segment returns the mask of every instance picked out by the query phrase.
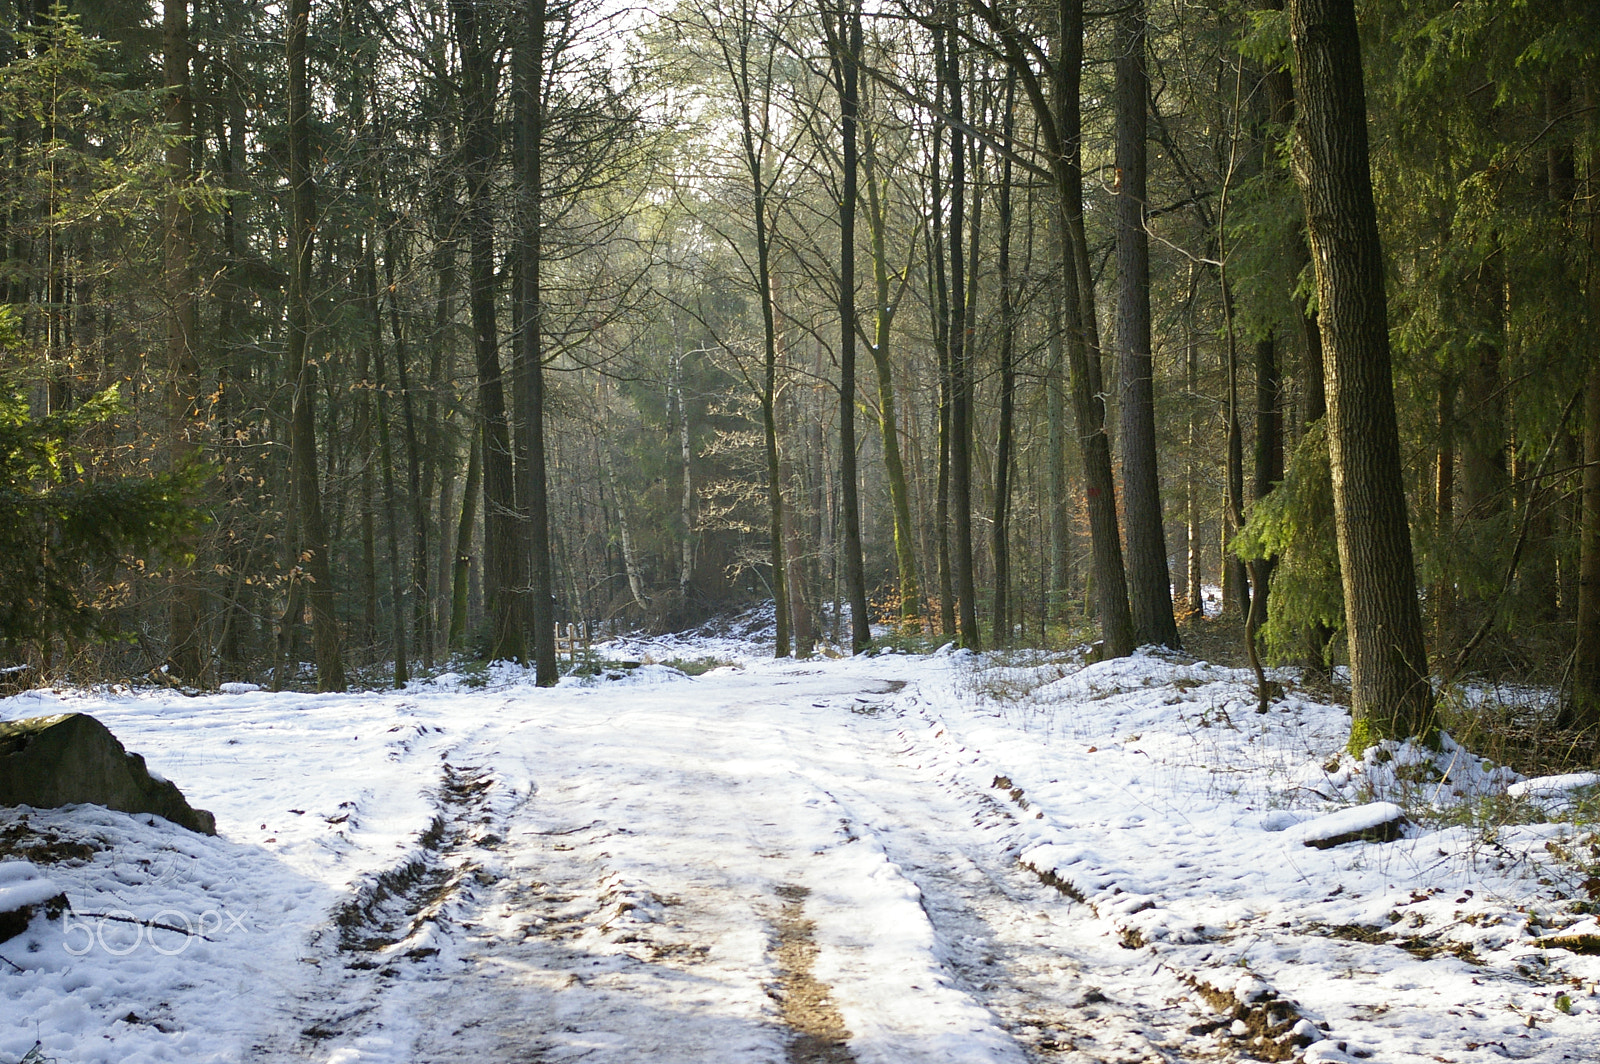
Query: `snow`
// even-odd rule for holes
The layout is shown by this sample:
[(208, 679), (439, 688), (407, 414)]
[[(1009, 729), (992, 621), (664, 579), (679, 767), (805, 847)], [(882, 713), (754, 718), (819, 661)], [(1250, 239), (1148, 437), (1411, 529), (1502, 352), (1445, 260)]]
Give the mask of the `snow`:
[[(13, 1064), (35, 1045), (57, 1061), (308, 1061), (329, 1064), (442, 1060), (718, 1064), (788, 1061), (807, 1023), (837, 1024), (859, 1064), (1186, 1060), (1244, 1055), (1264, 1025), (1307, 1062), (1574, 1061), (1600, 1058), (1600, 959), (1538, 944), (1592, 933), (1593, 920), (1569, 902), (1589, 875), (1583, 829), (1563, 822), (1474, 826), (1470, 811), (1507, 789), (1548, 793), (1446, 740), (1437, 750), (1385, 743), (1358, 760), (1341, 753), (1349, 718), (1276, 674), (1287, 694), (1262, 716), (1245, 673), (1153, 652), (1087, 666), (1047, 655), (904, 654), (773, 662), (758, 618), (708, 634), (601, 644), (601, 658), (635, 663), (542, 690), (515, 666), (453, 672), (391, 692), (277, 695), (242, 683), (202, 698), (155, 690), (45, 690), (0, 700), (0, 720), (79, 710), (93, 714), (219, 821), (216, 839), (98, 807), (0, 811), (0, 840), (27, 829), (93, 848), (66, 859), (0, 851), (0, 899), (65, 892), (73, 910), (0, 945), (0, 1063)], [(1362, 830), (1404, 812), (1401, 837), (1313, 850), (1302, 842)], [(801, 980), (820, 988), (826, 1003), (807, 1014)]]
[(30, 906), (39, 905), (62, 893), (59, 887), (29, 861), (0, 861), (0, 914), (14, 912)]
[(1299, 842), (1307, 846), (1314, 846), (1337, 838), (1373, 831), (1386, 825), (1404, 820), (1404, 811), (1393, 802), (1374, 802), (1344, 809), (1294, 825), (1285, 831), (1285, 839)]
[(1572, 791), (1581, 788), (1600, 786), (1600, 773), (1582, 772), (1533, 778), (1516, 783), (1507, 788), (1507, 794), (1515, 798), (1540, 798), (1563, 797)]

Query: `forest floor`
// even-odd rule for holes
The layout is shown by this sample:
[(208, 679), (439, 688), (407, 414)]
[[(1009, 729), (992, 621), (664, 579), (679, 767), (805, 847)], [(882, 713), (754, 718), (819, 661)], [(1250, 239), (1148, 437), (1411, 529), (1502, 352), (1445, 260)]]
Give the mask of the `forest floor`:
[[(519, 669), (447, 674), (396, 692), (273, 694), (237, 684), (210, 696), (118, 689), (38, 691), (0, 701), (0, 720), (75, 710), (93, 714), (219, 820), (215, 839), (106, 809), (0, 810), (0, 887), (42, 877), (66, 893), (73, 911), (0, 944), (0, 1060), (357, 1062), (500, 1061), (618, 1064), (1006, 1064), (1278, 1059), (1395, 1064), (1600, 1060), (1599, 849), (1581, 792), (1534, 785), (1447, 742), (1442, 752), (1388, 748), (1357, 762), (1342, 754), (1346, 713), (1280, 672), (1286, 695), (1260, 716), (1245, 672), (1179, 655), (1147, 654), (1083, 667), (1063, 655), (950, 653), (773, 662), (757, 639), (704, 635), (606, 643), (597, 674), (541, 690)], [(1352, 825), (1368, 837), (1317, 849)]]

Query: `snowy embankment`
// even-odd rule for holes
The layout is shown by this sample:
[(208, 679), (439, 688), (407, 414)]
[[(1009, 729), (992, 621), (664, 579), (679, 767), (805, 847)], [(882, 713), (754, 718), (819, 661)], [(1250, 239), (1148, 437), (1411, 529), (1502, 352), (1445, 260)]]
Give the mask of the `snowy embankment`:
[(1339, 755), (1348, 718), (1294, 691), (1262, 716), (1241, 672), (1144, 656), (1093, 665), (1010, 665), (961, 653), (773, 663), (749, 642), (681, 639), (610, 644), (601, 653), (634, 660), (713, 659), (700, 677), (655, 663), (541, 690), (516, 669), (342, 696), (233, 691), (199, 698), (149, 691), (38, 692), (0, 701), (0, 718), (89, 711), (219, 821), (217, 839), (99, 808), (0, 813), (0, 887), (42, 898), (65, 892), (72, 910), (0, 945), (0, 1064), (37, 1054), (61, 1061), (207, 1060), (736, 1062), (855, 1061), (866, 1064), (1195, 1059), (1244, 1055), (1393, 1063), (1600, 1059), (1600, 957), (1600, 929), (1584, 912), (1596, 860), (1571, 824), (1471, 827), (1450, 812), (1494, 794), (1521, 810), (1564, 808), (1583, 778), (1529, 784), (1458, 749), (1384, 751), (1359, 764)]

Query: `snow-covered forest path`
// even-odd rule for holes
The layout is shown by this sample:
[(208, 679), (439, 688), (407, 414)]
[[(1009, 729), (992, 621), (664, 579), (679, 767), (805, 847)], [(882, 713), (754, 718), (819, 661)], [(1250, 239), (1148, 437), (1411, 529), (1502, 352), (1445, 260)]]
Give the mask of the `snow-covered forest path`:
[(670, 1062), (1145, 1061), (1176, 1054), (1195, 1015), (1170, 1004), (1184, 988), (1155, 976), (1137, 997), (1106, 994), (1103, 983), (1136, 983), (1151, 964), (1085, 934), (1084, 910), (1018, 867), (1014, 808), (937, 770), (937, 752), (920, 747), (917, 688), (889, 658), (885, 676), (841, 676), (799, 666), (778, 671), (758, 702), (737, 672), (653, 689), (646, 698), (596, 699), (570, 713), (524, 717), (515, 698), (496, 708), (479, 735), (443, 753), (439, 794), (441, 824), (420, 868), (330, 942), (310, 987), (265, 1018), (262, 1047), (278, 1057), (328, 1059), (347, 1046), (361, 1059)]
[[(756, 643), (700, 637), (609, 645), (603, 674), (542, 690), (519, 668), (440, 677), (397, 691), (275, 694), (241, 685), (193, 699), (171, 691), (38, 691), (0, 701), (3, 718), (89, 711), (217, 818), (217, 838), (94, 806), (0, 810), (0, 888), (65, 893), (72, 911), (0, 944), (0, 1064), (31, 1058), (71, 1064), (183, 1061), (278, 1064), (499, 1064), (1124, 1064), (1293, 1059), (1308, 1064), (1493, 1064), (1506, 1059), (1555, 1064), (1600, 1058), (1600, 926), (1586, 881), (1600, 866), (1591, 829), (1527, 806), (1520, 821), (1475, 827), (1462, 813), (1517, 778), (1457, 747), (1385, 749), (1360, 762), (1339, 754), (1349, 723), (1344, 711), (1292, 686), (1263, 716), (1243, 672), (1144, 654), (1085, 667), (1053, 656), (885, 655), (838, 660), (772, 661)], [(1396, 833), (1319, 849), (1317, 831), (1390, 807), (1373, 798), (1404, 802), (1412, 820)]]

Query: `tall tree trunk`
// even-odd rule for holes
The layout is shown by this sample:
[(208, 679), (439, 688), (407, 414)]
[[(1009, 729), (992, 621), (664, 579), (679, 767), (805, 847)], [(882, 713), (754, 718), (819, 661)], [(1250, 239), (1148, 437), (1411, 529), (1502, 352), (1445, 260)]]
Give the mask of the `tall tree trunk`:
[(314, 189), (310, 173), (309, 109), (310, 97), (306, 58), (310, 0), (289, 0), (286, 42), (289, 73), (289, 170), (292, 216), (292, 255), (288, 317), (289, 378), (295, 382), (291, 429), (291, 454), (297, 490), (298, 521), (305, 572), (311, 582), (307, 594), (311, 608), (318, 691), (343, 691), (345, 680), (334, 586), (318, 477), (315, 431), (315, 372), (308, 354), (311, 314), (312, 241), (315, 211)]
[(476, 523), (478, 503), (482, 479), (482, 452), (481, 429), (471, 434), (466, 482), (463, 489), (461, 511), (456, 533), (451, 585), (452, 593), (448, 645), (451, 650), (459, 650), (465, 646), (468, 625), (469, 579), (471, 568), (471, 547)]
[(1381, 739), (1431, 735), (1436, 725), (1405, 504), (1393, 391), (1382, 256), (1372, 192), (1359, 38), (1353, 0), (1289, 0), (1290, 24), (1299, 99), (1293, 167), (1304, 198), (1318, 286), (1318, 303), (1326, 365), (1330, 456), (1352, 678), (1352, 750), (1359, 750)]
[(856, 385), (855, 238), (858, 189), (859, 68), (862, 45), (862, 20), (859, 0), (852, 0), (848, 10), (841, 9), (835, 39), (841, 109), (842, 163), (843, 168), (840, 213), (840, 282), (838, 301), (840, 324), (840, 448), (845, 589), (851, 605), (851, 646), (856, 654), (868, 648), (871, 638), (861, 541), (855, 425)]
[(527, 657), (522, 588), (527, 586), (527, 554), (517, 517), (514, 462), (498, 339), (494, 237), (493, 177), (498, 148), (493, 120), (497, 81), (474, 0), (450, 0), (461, 65), (460, 91), (467, 203), (469, 305), (477, 376), (478, 413), (483, 425), (484, 507), (484, 584), (489, 626), (488, 659), (524, 662)]
[(1464, 515), (1468, 520), (1483, 521), (1506, 513), (1510, 495), (1506, 389), (1502, 371), (1504, 335), (1504, 280), (1501, 255), (1497, 252), (1477, 270), (1466, 286), (1470, 305), (1465, 309), (1479, 327), (1477, 340), (1468, 356), (1472, 363), (1463, 376), (1462, 410), (1467, 416), (1460, 421), (1461, 479)]
[(1116, 33), (1115, 90), (1117, 194), (1117, 253), (1118, 275), (1117, 334), (1120, 364), (1122, 474), (1126, 522), (1129, 595), (1135, 642), (1180, 646), (1173, 613), (1171, 577), (1168, 565), (1156, 449), (1151, 330), (1148, 235), (1144, 226), (1147, 200), (1147, 118), (1146, 21), (1144, 0), (1135, 0), (1118, 15)]
[(1585, 96), (1589, 116), (1590, 148), (1588, 163), (1589, 248), (1586, 293), (1588, 323), (1589, 365), (1585, 386), (1583, 437), (1583, 469), (1579, 529), (1579, 568), (1572, 694), (1561, 715), (1560, 724), (1592, 730), (1600, 726), (1600, 138), (1600, 119), (1595, 118), (1600, 105), (1600, 86), (1591, 78)]
[[(164, 201), (164, 283), (167, 305), (168, 419), (169, 462), (175, 471), (192, 463), (200, 451), (195, 439), (198, 383), (192, 217), (184, 197), (190, 180), (193, 116), (186, 0), (163, 0), (163, 50), (164, 116), (170, 132), (166, 148), (166, 163), (171, 187)], [(201, 591), (191, 566), (174, 561), (175, 586), (171, 605), (169, 665), (176, 678), (191, 683), (205, 682), (210, 652), (201, 625)], [(192, 544), (186, 543), (179, 553), (191, 553)]]
[[(816, 638), (815, 623), (806, 592), (805, 565), (806, 551), (801, 529), (799, 499), (803, 497), (804, 486), (791, 458), (794, 449), (784, 449), (780, 454), (780, 479), (790, 498), (783, 511), (787, 595), (796, 655), (802, 658), (810, 657), (815, 650)], [(793, 388), (786, 393), (787, 424), (781, 428), (792, 439), (797, 431), (796, 426), (805, 423), (796, 408)]]
[[(1271, 333), (1255, 342), (1256, 398), (1252, 501), (1258, 503), (1271, 493), (1284, 476), (1283, 424), (1281, 409), (1281, 381), (1277, 358), (1277, 342)], [(1269, 619), (1271, 578), (1277, 561), (1276, 556), (1252, 561), (1252, 582), (1253, 606), (1261, 624)]]
[(1231, 550), (1232, 541), (1242, 527), (1244, 510), (1243, 436), (1240, 410), (1238, 338), (1234, 314), (1234, 303), (1224, 264), (1221, 281), (1226, 338), (1225, 348), (1227, 391), (1226, 403), (1225, 482), (1222, 589), (1224, 610), (1246, 620), (1250, 612), (1251, 589), (1246, 563)]
[[(1067, 380), (1065, 327), (1062, 300), (1058, 298), (1048, 301), (1049, 333), (1046, 377), (1047, 461), (1049, 560), (1045, 623), (1062, 623), (1066, 621), (1073, 580), (1072, 540), (1073, 536), (1071, 493), (1068, 473)], [(1057, 268), (1064, 271), (1071, 268), (1059, 211), (1054, 211), (1050, 224), (1050, 235)]]
[[(783, 529), (782, 469), (779, 456), (776, 411), (777, 387), (777, 340), (774, 284), (770, 271), (770, 249), (766, 227), (764, 195), (758, 193), (755, 205), (757, 237), (758, 283), (761, 288), (764, 323), (764, 345), (763, 378), (760, 400), (763, 425), (767, 479), (769, 530), (769, 554), (775, 613), (775, 658), (791, 657), (792, 649)], [(757, 185), (760, 181), (759, 169), (755, 171)]]
[(971, 526), (971, 461), (973, 374), (965, 257), (966, 155), (963, 81), (957, 44), (959, 37), (953, 25), (946, 38), (946, 76), (949, 92), (951, 172), (950, 185), (950, 284), (951, 306), (949, 334), (950, 388), (949, 460), (950, 472), (950, 516), (954, 532), (953, 557), (958, 636), (962, 644), (976, 650), (982, 641), (976, 625), (975, 588)]
[(757, 76), (752, 70), (751, 48), (758, 30), (755, 13), (748, 3), (741, 3), (733, 41), (723, 43), (723, 56), (739, 105), (740, 138), (746, 175), (750, 180), (757, 272), (756, 281), (761, 307), (763, 330), (763, 370), (759, 398), (763, 430), (768, 518), (768, 556), (775, 611), (775, 658), (790, 657), (792, 650), (783, 533), (783, 502), (776, 413), (778, 352), (776, 292), (772, 264), (773, 237), (768, 201), (771, 186), (765, 170), (770, 126), (767, 99), (763, 96), (760, 131), (756, 130)]
[(377, 643), (378, 619), (375, 498), (375, 467), (373, 457), (373, 383), (371, 377), (371, 347), (363, 343), (358, 353), (358, 386), (356, 418), (356, 439), (361, 455), (359, 518), (361, 545), (361, 563), (360, 582), (362, 613), (358, 660), (363, 663), (371, 663), (373, 649)]
[(519, 521), (523, 527), (519, 541), (529, 560), (529, 585), (520, 614), (531, 628), (537, 684), (553, 686), (559, 679), (555, 645), (554, 576), (549, 517), (544, 407), (541, 265), (542, 171), (544, 52), (546, 41), (546, 0), (527, 0), (515, 59), (513, 92), (518, 114), (518, 155), (517, 166), (519, 211), (518, 260), (518, 336), (513, 358), (513, 383), (516, 412), (516, 498)]
[(683, 360), (684, 356), (681, 352), (674, 355), (672, 386), (675, 396), (681, 467), (680, 520), (682, 527), (682, 537), (679, 547), (678, 591), (680, 603), (687, 605), (695, 564), (693, 452), (689, 414), (686, 403)]
[(1095, 314), (1093, 278), (1083, 216), (1082, 143), (1080, 91), (1084, 25), (1082, 0), (1058, 0), (1059, 59), (1056, 63), (1053, 113), (1039, 116), (1054, 125), (1056, 192), (1070, 251), (1070, 268), (1064, 271), (1063, 302), (1073, 401), (1082, 456), (1093, 560), (1093, 585), (1105, 656), (1124, 656), (1134, 649), (1134, 634), (1121, 547), (1109, 438), (1106, 432), (1098, 330)]
[(628, 517), (625, 500), (620, 487), (608, 439), (600, 439), (599, 446), (602, 467), (615, 505), (618, 524), (619, 542), (626, 578), (631, 596), (642, 618), (649, 619), (650, 607), (645, 597), (642, 571), (638, 564), (632, 536), (632, 527)]
[[(944, 235), (944, 187), (941, 169), (944, 123), (935, 121), (930, 149), (930, 184), (932, 195), (929, 260), (932, 268), (934, 316), (933, 324), (938, 376), (938, 440), (935, 524), (936, 542), (936, 572), (939, 589), (940, 635), (956, 635), (955, 591), (951, 567), (949, 515), (950, 497), (950, 445), (952, 390), (951, 365), (951, 291), (948, 278), (947, 242)], [(931, 29), (939, 98), (943, 100), (949, 88), (950, 74), (945, 60), (947, 30), (942, 22), (936, 22)]]
[[(1012, 194), (1013, 165), (1008, 153), (1001, 163), (997, 224), (999, 228), (997, 279), (999, 290), (1000, 340), (999, 362), (1000, 382), (999, 420), (995, 456), (991, 545), (993, 568), (992, 628), (994, 645), (1001, 648), (1010, 642), (1009, 603), (1010, 564), (1009, 529), (1015, 388), (1014, 346), (1015, 342), (1015, 319), (1010, 256), (1013, 213)], [(1002, 125), (1002, 139), (1009, 144), (1013, 137), (1016, 76), (1013, 71), (1007, 78)]]
[(394, 359), (401, 404), (412, 537), (412, 572), (410, 582), (412, 601), (412, 629), (416, 638), (415, 650), (422, 668), (431, 670), (433, 634), (428, 572), (432, 555), (429, 545), (430, 493), (424, 489), (422, 475), (423, 459), (408, 364), (407, 340), (398, 301), (394, 296), (397, 290), (395, 241), (392, 229), (385, 239), (384, 269), (389, 301), (391, 332), (394, 343)]
[(1188, 305), (1184, 321), (1187, 419), (1185, 457), (1185, 500), (1187, 557), (1186, 586), (1186, 601), (1190, 612), (1197, 618), (1204, 618), (1204, 598), (1202, 568), (1201, 521), (1199, 511), (1198, 459), (1200, 448), (1199, 386), (1198, 382), (1199, 348), (1194, 319), (1194, 308), (1199, 271), (1191, 264)]
[(874, 340), (871, 349), (878, 385), (879, 425), (894, 522), (894, 544), (898, 582), (900, 624), (908, 630), (917, 624), (921, 613), (921, 593), (917, 575), (914, 529), (911, 516), (910, 494), (900, 446), (896, 396), (890, 349), (893, 322), (900, 299), (904, 296), (910, 273), (910, 263), (899, 276), (899, 292), (892, 292), (893, 282), (887, 257), (887, 206), (879, 187), (873, 139), (870, 135), (861, 161), (865, 173), (875, 293)]
[(1440, 569), (1438, 578), (1428, 597), (1436, 645), (1448, 645), (1452, 634), (1454, 622), (1455, 572), (1450, 560), (1453, 554), (1451, 547), (1454, 532), (1455, 400), (1457, 383), (1453, 374), (1446, 372), (1441, 375), (1437, 402), (1436, 425), (1436, 454), (1434, 484), (1435, 541), (1440, 545)]
[(381, 345), (374, 347), (378, 383), (377, 410), (379, 437), (379, 456), (382, 472), (391, 605), (391, 627), (393, 658), (393, 684), (397, 689), (404, 687), (410, 677), (409, 664), (407, 588), (403, 573), (400, 545), (402, 516), (398, 489), (396, 485), (394, 451), (386, 399), (387, 392)]

